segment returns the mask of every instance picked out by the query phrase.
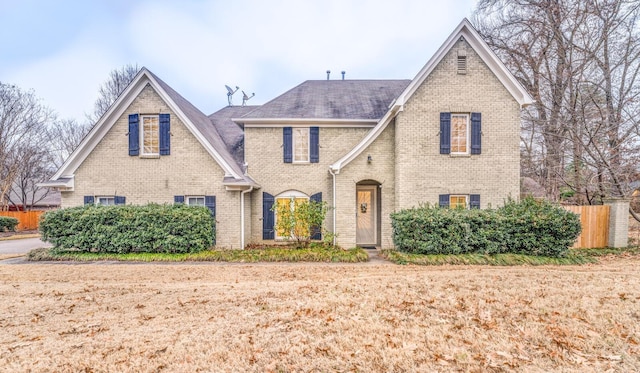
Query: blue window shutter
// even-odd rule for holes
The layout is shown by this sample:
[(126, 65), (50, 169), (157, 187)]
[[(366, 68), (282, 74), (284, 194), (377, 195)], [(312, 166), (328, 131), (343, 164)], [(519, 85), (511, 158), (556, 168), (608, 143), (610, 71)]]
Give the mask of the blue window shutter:
[(481, 138), (482, 134), (481, 125), (481, 113), (471, 113), (471, 154), (481, 154)]
[(449, 208), (449, 199), (450, 195), (448, 194), (441, 194), (443, 195), (439, 195), (439, 206), (442, 208)]
[[(209, 208), (210, 213), (214, 220), (215, 220), (216, 214), (216, 197), (214, 196), (205, 196), (205, 207)], [(216, 243), (216, 236), (214, 235), (213, 245), (217, 244)], [(174, 199), (175, 201), (175, 197), (179, 197), (175, 195)], [(184, 196), (182, 196), (182, 197), (184, 201)]]
[[(321, 227), (316, 226), (312, 226), (311, 228), (311, 232), (312, 234), (311, 239), (316, 240), (321, 240), (322, 238), (322, 232)], [(310, 200), (314, 202), (322, 202), (322, 192), (320, 192), (310, 196)]]
[(478, 194), (471, 194), (470, 197), (470, 209), (480, 209), (480, 195)]
[(91, 205), (95, 203), (95, 201), (94, 196), (84, 196), (84, 205)]
[(130, 114), (129, 117), (129, 156), (135, 156), (139, 155), (139, 146), (140, 148), (139, 139), (139, 114)]
[(451, 113), (440, 113), (440, 154), (450, 154), (451, 144)]
[(174, 203), (184, 203), (185, 199), (185, 197), (181, 195), (177, 195), (175, 196), (174, 197)]
[(170, 114), (159, 114), (159, 147), (160, 155), (170, 155)]
[(310, 127), (310, 163), (318, 163), (319, 161), (319, 127)]
[(117, 205), (122, 205), (126, 204), (126, 197), (122, 196), (114, 196), (114, 204)]
[(275, 215), (272, 209), (275, 201), (274, 196), (267, 193), (263, 191), (263, 240), (271, 240), (275, 238), (275, 232), (274, 227), (275, 223), (274, 219)]
[(292, 128), (290, 127), (284, 127), (283, 130), (283, 143), (284, 163), (292, 163)]
[(212, 216), (215, 218), (216, 214), (216, 197), (214, 196), (205, 196), (205, 205), (210, 211)]

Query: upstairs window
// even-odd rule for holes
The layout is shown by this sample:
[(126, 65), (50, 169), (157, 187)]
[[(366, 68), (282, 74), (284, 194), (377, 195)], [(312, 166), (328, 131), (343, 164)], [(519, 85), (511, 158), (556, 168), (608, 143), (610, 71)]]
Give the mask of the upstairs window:
[(293, 163), (304, 162), (309, 162), (309, 128), (293, 128)]
[(468, 145), (469, 129), (468, 122), (469, 116), (466, 114), (451, 114), (451, 154), (468, 154)]
[(319, 127), (283, 127), (283, 155), (284, 163), (319, 163)]
[(159, 116), (153, 116), (143, 115), (142, 118), (142, 145), (143, 155), (159, 155), (159, 148), (160, 144), (159, 137)]

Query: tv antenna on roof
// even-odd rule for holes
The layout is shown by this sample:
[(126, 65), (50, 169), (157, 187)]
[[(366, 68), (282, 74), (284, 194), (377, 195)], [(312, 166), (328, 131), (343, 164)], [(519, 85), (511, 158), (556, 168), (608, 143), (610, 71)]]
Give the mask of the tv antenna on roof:
[(229, 106), (233, 106), (232, 96), (239, 90), (239, 88), (238, 86), (234, 87), (237, 89), (233, 90), (233, 89), (227, 85), (226, 85), (225, 86), (228, 92), (227, 94), (228, 98), (228, 104)]
[(243, 91), (242, 90), (243, 96), (243, 101), (242, 105), (243, 107), (246, 106), (246, 102), (250, 99), (255, 96), (255, 92), (254, 94), (253, 92), (251, 96), (249, 96)]

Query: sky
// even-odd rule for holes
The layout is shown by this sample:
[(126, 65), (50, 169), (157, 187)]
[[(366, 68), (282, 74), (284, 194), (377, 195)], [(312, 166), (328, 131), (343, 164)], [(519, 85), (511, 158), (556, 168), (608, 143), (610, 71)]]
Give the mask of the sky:
[[(256, 94), (247, 104), (258, 105), (267, 102), (306, 80), (326, 79), (326, 70), (332, 70), (331, 79), (341, 79), (340, 71), (346, 71), (346, 79), (412, 79), (464, 17), (470, 17), (477, 0), (181, 0), (0, 0), (0, 22), (4, 35), (0, 40), (0, 82), (31, 90), (62, 119), (84, 121), (87, 113), (91, 113), (101, 84), (107, 79), (111, 70), (130, 64), (144, 65), (207, 115), (227, 106), (227, 91), (224, 85), (238, 86), (249, 95)], [(233, 97), (236, 105), (242, 104), (242, 94), (239, 90)]]

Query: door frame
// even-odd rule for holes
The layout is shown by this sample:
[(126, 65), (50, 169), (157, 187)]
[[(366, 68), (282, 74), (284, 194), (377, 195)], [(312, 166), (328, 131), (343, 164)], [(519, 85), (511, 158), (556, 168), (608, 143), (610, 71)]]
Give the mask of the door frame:
[[(356, 246), (377, 246), (379, 240), (378, 223), (380, 211), (380, 207), (378, 195), (379, 191), (379, 185), (373, 184), (357, 184), (356, 187), (355, 199), (356, 209)], [(358, 203), (358, 192), (362, 190), (368, 190), (372, 191), (372, 205), (370, 210), (372, 211), (374, 216), (372, 217), (373, 223), (373, 242), (358, 242), (358, 217), (360, 213)]]

